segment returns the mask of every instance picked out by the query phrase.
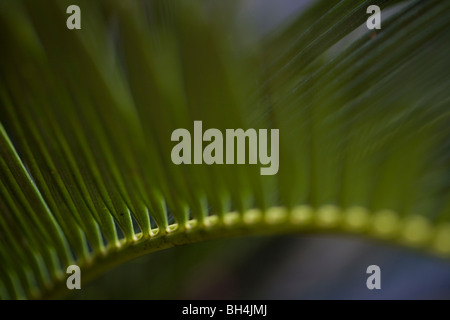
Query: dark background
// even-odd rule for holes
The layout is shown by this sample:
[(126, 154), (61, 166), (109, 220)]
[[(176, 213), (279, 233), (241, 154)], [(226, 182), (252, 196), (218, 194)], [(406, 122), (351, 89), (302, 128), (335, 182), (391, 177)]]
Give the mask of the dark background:
[[(73, 299), (85, 298), (104, 299), (450, 299), (450, 263), (426, 254), (370, 240), (348, 236), (318, 235), (251, 237), (221, 240), (173, 248), (141, 257), (114, 269), (68, 296)], [(366, 268), (373, 263), (381, 267), (381, 290), (369, 290), (366, 286), (367, 277)]]

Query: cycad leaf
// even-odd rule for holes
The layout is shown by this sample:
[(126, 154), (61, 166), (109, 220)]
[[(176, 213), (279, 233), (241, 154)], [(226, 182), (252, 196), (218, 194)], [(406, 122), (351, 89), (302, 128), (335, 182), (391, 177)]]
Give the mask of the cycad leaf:
[[(201, 1), (44, 1), (13, 0), (0, 2), (0, 39), (2, 46), (0, 65), (0, 240), (0, 294), (2, 298), (52, 297), (66, 292), (64, 272), (69, 264), (79, 264), (85, 281), (120, 263), (149, 252), (177, 245), (223, 237), (261, 233), (327, 231), (364, 234), (450, 256), (449, 137), (449, 66), (450, 4), (445, 1), (318, 1), (290, 24), (251, 44), (232, 22), (235, 12), (232, 4), (207, 4)], [(172, 131), (181, 127), (192, 131), (195, 120), (202, 120), (204, 128), (280, 129), (280, 170), (275, 176), (260, 176), (260, 165), (174, 165), (171, 159)], [(392, 16), (384, 20), (381, 32), (353, 32), (367, 20), (366, 7), (375, 3), (383, 9), (394, 8)], [(75, 3), (83, 9), (82, 30), (69, 30), (65, 27), (66, 7)]]

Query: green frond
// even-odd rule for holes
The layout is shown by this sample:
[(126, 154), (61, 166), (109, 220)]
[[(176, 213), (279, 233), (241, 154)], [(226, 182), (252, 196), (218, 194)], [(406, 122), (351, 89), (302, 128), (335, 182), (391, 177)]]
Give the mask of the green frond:
[[(450, 41), (450, 2), (438, 0), (382, 1), (316, 1), (305, 12), (260, 38), (237, 23), (236, 2), (172, 1), (8, 0), (0, 2), (0, 260), (0, 298), (47, 298), (65, 295), (66, 266), (77, 263), (83, 271), (83, 281), (137, 256), (178, 245), (221, 238), (254, 234), (328, 232), (357, 234), (431, 252), (446, 258), (450, 257), (450, 90)], [(195, 120), (201, 120), (205, 129), (280, 129), (279, 172), (273, 176), (260, 175), (260, 165), (175, 165), (171, 159), (171, 133), (179, 127), (192, 131)], [(377, 32), (365, 29), (366, 7), (375, 4), (391, 12)], [(82, 9), (82, 30), (66, 29), (66, 8), (73, 3)]]

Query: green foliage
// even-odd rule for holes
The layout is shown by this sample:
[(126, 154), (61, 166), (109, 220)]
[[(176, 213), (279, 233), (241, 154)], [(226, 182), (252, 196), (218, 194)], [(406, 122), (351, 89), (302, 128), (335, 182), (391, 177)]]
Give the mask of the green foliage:
[[(225, 237), (250, 234), (319, 231), (357, 233), (425, 249), (447, 257), (450, 253), (450, 151), (449, 100), (450, 5), (449, 1), (318, 1), (289, 24), (256, 41), (251, 31), (243, 32), (236, 23), (236, 3), (205, 1), (118, 1), (9, 0), (0, 2), (0, 213), (0, 298), (31, 298), (54, 297), (65, 292), (65, 267), (75, 263), (83, 269), (83, 281), (133, 257), (172, 246)], [(280, 170), (276, 176), (260, 176), (259, 165), (174, 165), (171, 160), (171, 132), (177, 128), (192, 128), (193, 120), (200, 120), (209, 128), (278, 128), (280, 132)], [(353, 32), (367, 20), (366, 7), (376, 3), (383, 9), (394, 7), (392, 16), (383, 20), (381, 32)], [(82, 30), (68, 30), (65, 26), (67, 5), (76, 4), (82, 8)]]

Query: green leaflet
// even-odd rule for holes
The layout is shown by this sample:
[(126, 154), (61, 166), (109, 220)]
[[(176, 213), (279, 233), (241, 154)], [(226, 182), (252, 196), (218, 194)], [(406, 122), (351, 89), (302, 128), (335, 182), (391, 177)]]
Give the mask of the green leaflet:
[[(355, 233), (423, 249), (448, 257), (450, 253), (449, 137), (449, 73), (450, 4), (445, 1), (407, 1), (382, 23), (382, 30), (373, 38), (370, 31), (357, 38), (351, 33), (367, 20), (366, 6), (377, 3), (384, 10), (402, 1), (318, 1), (287, 25), (254, 44), (233, 24), (234, 4), (208, 4), (202, 1), (45, 1), (10, 1), (0, 3), (0, 39), (2, 46), (0, 65), (0, 258), (0, 296), (7, 299), (53, 297), (65, 294), (65, 269), (70, 264), (79, 264), (83, 271), (83, 281), (133, 257), (177, 245), (239, 235), (296, 232), (338, 232)], [(191, 128), (194, 120), (201, 120), (207, 128), (276, 128), (280, 130), (280, 170), (276, 176), (260, 176), (259, 165), (174, 165), (171, 160), (171, 132), (178, 128)], [(78, 4), (82, 12), (82, 30), (68, 30), (65, 26), (67, 5)]]

